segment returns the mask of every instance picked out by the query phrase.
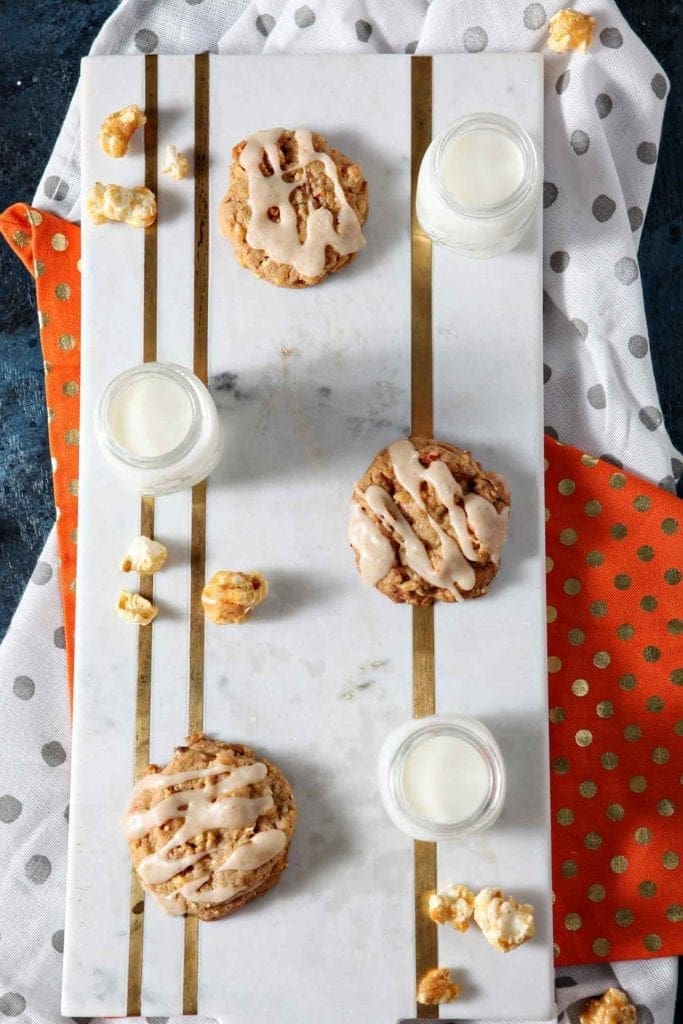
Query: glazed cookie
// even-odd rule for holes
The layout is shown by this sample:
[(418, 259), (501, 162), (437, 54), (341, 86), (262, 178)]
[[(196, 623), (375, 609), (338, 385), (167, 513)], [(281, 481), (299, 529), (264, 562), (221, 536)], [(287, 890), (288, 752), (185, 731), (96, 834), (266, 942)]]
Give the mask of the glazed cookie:
[(221, 233), (231, 242), (238, 262), (261, 278), (281, 287), (300, 288), (316, 284), (348, 263), (365, 244), (361, 229), (368, 216), (367, 184), (359, 165), (328, 145), (324, 137), (307, 129), (290, 130), (276, 128), (257, 132), (233, 147), (229, 188), (218, 209)]
[(199, 734), (189, 737), (162, 770), (153, 764), (133, 788), (130, 804), (122, 823), (135, 868), (145, 891), (151, 894), (168, 914), (196, 916), (204, 920), (216, 920), (226, 916), (275, 886), (287, 864), (287, 852), (296, 822), (296, 807), (289, 783), (278, 768), (242, 745), (216, 741)]
[(426, 606), (437, 600), (452, 602), (483, 596), (498, 570), (501, 550), (506, 537), (510, 498), (506, 482), (495, 473), (484, 471), (468, 452), (444, 442), (416, 436), (394, 442), (379, 452), (353, 492), (349, 536), (361, 577), (395, 602)]

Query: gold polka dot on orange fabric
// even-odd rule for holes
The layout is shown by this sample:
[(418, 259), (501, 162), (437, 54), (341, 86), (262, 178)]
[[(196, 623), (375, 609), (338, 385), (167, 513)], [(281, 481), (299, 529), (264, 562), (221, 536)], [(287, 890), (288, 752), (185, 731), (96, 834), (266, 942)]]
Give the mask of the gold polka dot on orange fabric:
[(676, 797), (681, 785), (672, 746), (683, 737), (683, 713), (676, 714), (676, 688), (683, 685), (683, 618), (674, 596), (683, 579), (683, 544), (676, 498), (601, 461), (546, 438), (546, 550), (552, 569), (547, 576), (549, 666), (551, 789), (554, 820), (553, 845), (554, 917), (560, 964), (683, 953), (681, 935), (680, 827)]
[(66, 651), (71, 682), (73, 669), (73, 629), (75, 613), (75, 595), (69, 584), (76, 578), (76, 545), (79, 418), (80, 344), (80, 285), (76, 264), (80, 257), (80, 228), (50, 214), (16, 203), (0, 216), (0, 230), (35, 279), (41, 344), (45, 366), (45, 381), (49, 440), (53, 461), (53, 485), (58, 512), (57, 529), (60, 563), (60, 581), (64, 611)]

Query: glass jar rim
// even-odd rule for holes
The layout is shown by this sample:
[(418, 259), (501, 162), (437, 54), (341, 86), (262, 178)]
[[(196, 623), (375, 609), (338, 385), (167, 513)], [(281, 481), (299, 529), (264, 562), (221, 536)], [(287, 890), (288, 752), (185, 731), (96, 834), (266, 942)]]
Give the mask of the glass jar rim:
[[(411, 721), (388, 736), (380, 757), (380, 773), (385, 779), (379, 779), (386, 808), (397, 826), (417, 838), (436, 840), (462, 838), (484, 830), (495, 822), (502, 810), (506, 789), (503, 759), (495, 738), (487, 727), (477, 719), (465, 715), (435, 716)], [(486, 796), (477, 809), (465, 819), (450, 823), (439, 823), (419, 816), (406, 800), (401, 790), (402, 768), (409, 753), (428, 736), (452, 735), (469, 743), (481, 756), (487, 768), (489, 782)], [(386, 797), (393, 803), (393, 809), (386, 805)]]
[[(187, 455), (196, 443), (201, 429), (201, 410), (196, 391), (198, 385), (203, 388), (202, 382), (188, 369), (178, 364), (159, 362), (146, 362), (122, 371), (108, 383), (98, 403), (96, 413), (96, 427), (101, 443), (121, 463), (135, 469), (164, 469), (172, 467)], [(172, 449), (157, 456), (137, 456), (132, 454), (116, 440), (110, 425), (110, 414), (116, 399), (138, 378), (148, 378), (153, 376), (169, 378), (179, 384), (191, 405), (191, 423), (187, 433), (181, 442)]]
[[(533, 188), (538, 173), (539, 163), (537, 148), (530, 136), (520, 125), (505, 116), (487, 112), (475, 112), (463, 116), (451, 124), (436, 137), (431, 157), (431, 166), (440, 200), (463, 217), (475, 219), (494, 218), (510, 212), (521, 204)], [(442, 163), (446, 147), (456, 138), (478, 128), (487, 128), (506, 134), (517, 145), (524, 162), (522, 178), (516, 189), (508, 196), (494, 203), (486, 204), (464, 204), (455, 199), (446, 187), (442, 176)]]

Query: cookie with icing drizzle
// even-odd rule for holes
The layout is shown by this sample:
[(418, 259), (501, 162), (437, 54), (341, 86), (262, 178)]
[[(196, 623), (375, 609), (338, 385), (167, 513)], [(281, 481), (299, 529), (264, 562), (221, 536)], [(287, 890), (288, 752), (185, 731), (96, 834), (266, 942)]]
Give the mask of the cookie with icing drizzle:
[(231, 242), (238, 262), (261, 278), (281, 287), (300, 288), (315, 285), (350, 262), (365, 243), (361, 229), (368, 216), (367, 182), (359, 165), (335, 149), (330, 148), (322, 135), (303, 128), (293, 130), (275, 128), (256, 132), (233, 147), (229, 188), (218, 209), (221, 233)]
[(380, 452), (357, 484), (352, 497), (349, 535), (360, 577), (395, 602), (426, 606), (437, 600), (454, 602), (483, 596), (498, 570), (502, 548), (506, 538), (510, 499), (507, 483), (496, 473), (485, 471), (470, 453), (445, 442), (415, 436), (395, 441)]
[(298, 813), (289, 783), (278, 768), (243, 745), (220, 742), (199, 734), (189, 737), (184, 746), (178, 747), (164, 769), (150, 764), (146, 774), (136, 783), (122, 825), (141, 885), (171, 915), (194, 915), (206, 921), (225, 917), (275, 886), (287, 864), (287, 853)]

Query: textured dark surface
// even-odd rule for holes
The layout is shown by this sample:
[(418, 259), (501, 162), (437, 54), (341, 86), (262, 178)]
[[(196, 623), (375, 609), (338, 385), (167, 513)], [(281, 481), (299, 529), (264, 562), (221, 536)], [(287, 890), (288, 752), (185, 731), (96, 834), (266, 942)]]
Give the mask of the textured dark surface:
[[(0, 516), (0, 636), (4, 634), (54, 517), (45, 422), (42, 373), (32, 282), (17, 259), (0, 242), (0, 280), (3, 288), (0, 309)], [(16, 199), (31, 200), (77, 80), (79, 58), (86, 53), (97, 30), (116, 5), (116, 0), (0, 0), (0, 210)], [(683, 348), (680, 338), (681, 252), (680, 227), (683, 186), (679, 140), (683, 132), (679, 78), (682, 60), (679, 16), (680, 4), (671, 0), (626, 0), (620, 8), (666, 70), (674, 85), (668, 104), (658, 167), (640, 248), (640, 265), (646, 300), (651, 345), (662, 410), (676, 447), (683, 448)]]

